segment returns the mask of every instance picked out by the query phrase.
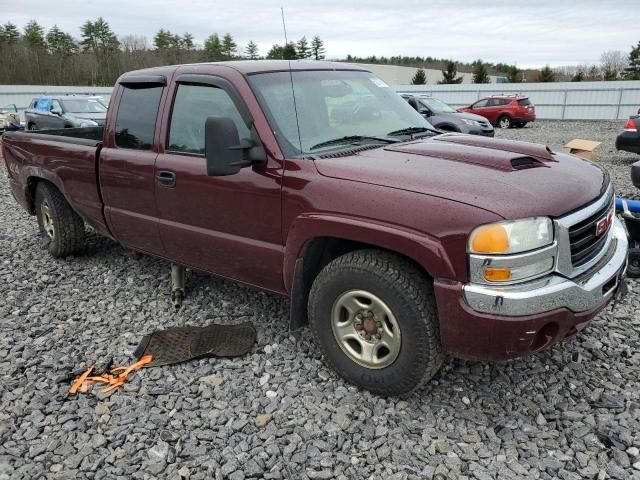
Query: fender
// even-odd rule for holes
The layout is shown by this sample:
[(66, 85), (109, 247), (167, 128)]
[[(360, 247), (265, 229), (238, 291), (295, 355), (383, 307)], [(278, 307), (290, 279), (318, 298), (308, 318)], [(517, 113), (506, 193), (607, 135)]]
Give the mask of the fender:
[(329, 237), (360, 242), (380, 247), (402, 254), (418, 263), (433, 277), (454, 278), (454, 269), (438, 239), (427, 234), (395, 225), (378, 222), (373, 220), (328, 213), (314, 213), (299, 215), (289, 229), (285, 246), (283, 271), (285, 290), (290, 293), (292, 289), (296, 261), (302, 254), (305, 244), (312, 239), (320, 237)]

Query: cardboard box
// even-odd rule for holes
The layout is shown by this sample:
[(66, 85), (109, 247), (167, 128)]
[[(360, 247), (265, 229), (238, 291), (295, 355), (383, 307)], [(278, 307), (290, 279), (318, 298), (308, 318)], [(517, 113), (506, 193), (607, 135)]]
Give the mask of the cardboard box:
[(594, 150), (602, 143), (596, 141), (580, 139), (573, 139), (564, 146), (564, 151), (578, 156), (587, 160), (593, 161), (597, 161), (598, 157)]

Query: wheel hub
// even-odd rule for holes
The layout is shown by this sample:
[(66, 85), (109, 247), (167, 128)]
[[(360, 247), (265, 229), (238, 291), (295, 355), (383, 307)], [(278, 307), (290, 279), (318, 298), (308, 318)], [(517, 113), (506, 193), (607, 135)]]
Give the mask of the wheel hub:
[(393, 363), (399, 354), (401, 342), (399, 325), (395, 317), (389, 308), (381, 299), (369, 292), (362, 290), (353, 290), (344, 293), (337, 298), (332, 309), (332, 330), (338, 344), (345, 354), (358, 364), (367, 368), (376, 369), (383, 368)]
[(55, 235), (55, 230), (51, 210), (49, 206), (47, 201), (44, 201), (41, 206), (42, 214), (42, 221), (44, 230), (47, 235), (50, 239), (53, 239)]

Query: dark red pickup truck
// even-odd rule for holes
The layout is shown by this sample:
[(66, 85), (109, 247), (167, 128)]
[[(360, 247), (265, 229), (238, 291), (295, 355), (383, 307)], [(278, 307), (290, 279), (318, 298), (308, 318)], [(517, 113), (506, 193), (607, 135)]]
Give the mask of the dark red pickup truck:
[(540, 145), (455, 134), (441, 134), (384, 83), (365, 70), (344, 64), (313, 62), (250, 61), (155, 68), (123, 74), (116, 85), (104, 127), (4, 134), (3, 152), (14, 198), (37, 218), (54, 256), (69, 255), (82, 246), (85, 224), (132, 249), (290, 297), (292, 329), (307, 324), (327, 362), (348, 381), (383, 395), (408, 392), (436, 373), (446, 354), (477, 359), (507, 359), (544, 349), (583, 328), (612, 299), (625, 269), (628, 244), (625, 230), (614, 215), (613, 191), (608, 174), (596, 165)]

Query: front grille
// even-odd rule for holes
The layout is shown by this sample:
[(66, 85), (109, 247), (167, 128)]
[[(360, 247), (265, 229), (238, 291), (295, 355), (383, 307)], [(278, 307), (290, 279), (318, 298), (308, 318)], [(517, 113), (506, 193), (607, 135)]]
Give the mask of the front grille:
[(588, 262), (596, 257), (602, 250), (606, 242), (611, 225), (607, 226), (606, 231), (602, 232), (598, 236), (596, 231), (598, 223), (605, 218), (611, 213), (613, 206), (611, 201), (607, 201), (603, 207), (587, 218), (570, 227), (569, 232), (571, 259), (573, 267), (578, 267)]

